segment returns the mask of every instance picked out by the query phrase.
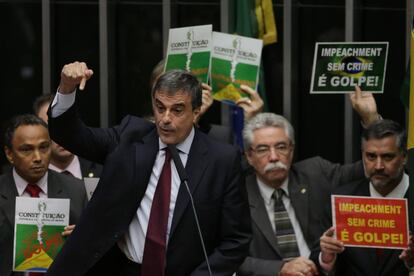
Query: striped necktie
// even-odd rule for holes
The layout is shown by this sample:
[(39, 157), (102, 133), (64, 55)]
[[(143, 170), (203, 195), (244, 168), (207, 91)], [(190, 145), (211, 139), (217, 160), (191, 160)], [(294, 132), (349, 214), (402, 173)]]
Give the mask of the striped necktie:
[(284, 205), (283, 201), (283, 197), (286, 193), (280, 188), (273, 193), (272, 197), (274, 200), (274, 219), (276, 231), (276, 237), (279, 249), (281, 253), (284, 260), (287, 260), (300, 256), (296, 238), (294, 230), (287, 211)]

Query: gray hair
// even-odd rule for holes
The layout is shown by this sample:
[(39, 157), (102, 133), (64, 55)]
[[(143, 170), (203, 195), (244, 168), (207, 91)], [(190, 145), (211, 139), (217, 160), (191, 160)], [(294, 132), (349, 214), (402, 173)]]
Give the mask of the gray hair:
[(283, 129), (293, 145), (295, 144), (294, 139), (294, 130), (292, 126), (288, 120), (282, 116), (271, 113), (259, 113), (248, 121), (244, 127), (243, 132), (244, 146), (247, 151), (250, 147), (253, 142), (253, 131), (264, 128), (271, 127), (279, 128)]

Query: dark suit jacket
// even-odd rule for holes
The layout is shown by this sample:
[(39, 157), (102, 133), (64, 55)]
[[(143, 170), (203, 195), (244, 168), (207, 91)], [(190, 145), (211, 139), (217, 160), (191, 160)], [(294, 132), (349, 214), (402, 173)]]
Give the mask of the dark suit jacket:
[[(0, 177), (0, 276), (13, 275), (21, 275), (21, 273), (16, 273), (12, 274), (13, 252), (14, 219), (15, 213), (15, 200), (18, 195), (17, 189), (13, 177), (11, 169), (10, 171)], [(78, 179), (49, 170), (48, 173), (48, 198), (70, 198), (70, 224), (77, 224), (80, 218), (82, 210), (83, 210), (87, 202), (86, 192), (82, 181)]]
[[(92, 268), (126, 232), (146, 190), (159, 147), (159, 139), (154, 124), (136, 117), (127, 116), (118, 127), (107, 129), (98, 129), (86, 128), (78, 118), (73, 107), (59, 117), (48, 120), (52, 139), (72, 152), (77, 153), (82, 152), (87, 159), (105, 164), (98, 186), (85, 211), (81, 221), (48, 271), (48, 275), (82, 275)], [(194, 138), (188, 157), (186, 168), (189, 178), (188, 184), (193, 195), (211, 266), (214, 275), (231, 275), (242, 262), (247, 253), (250, 236), (250, 219), (243, 179), (240, 174), (240, 154), (235, 147), (217, 142), (196, 129)], [(179, 190), (173, 217), (167, 251), (166, 275), (204, 275), (208, 273), (187, 192), (182, 184)]]
[(79, 161), (82, 174), (83, 177), (94, 177), (99, 178), (102, 172), (103, 167), (100, 164), (92, 162), (79, 156)]
[[(409, 272), (402, 261), (398, 257), (402, 250), (384, 249), (383, 252), (382, 262), (378, 262), (375, 248), (347, 247), (343, 253), (337, 255), (335, 266), (335, 275), (340, 276), (407, 276)], [(334, 194), (345, 195), (366, 196), (370, 196), (368, 179), (365, 179), (353, 182), (349, 185), (339, 188), (334, 191)], [(325, 215), (324, 226), (325, 230), (329, 228), (332, 224), (331, 208), (329, 208), (329, 215)], [(312, 259), (316, 260), (319, 256), (320, 248), (316, 246), (312, 253)]]
[(219, 125), (215, 124), (211, 124), (206, 120), (204, 116), (202, 116), (199, 121), (198, 126), (199, 129), (210, 137), (224, 143), (233, 144), (235, 144), (235, 138), (231, 128), (227, 126)]
[[(318, 240), (324, 229), (321, 228), (320, 219), (324, 211), (325, 205), (330, 203), (330, 195), (334, 187), (343, 185), (353, 180), (364, 177), (363, 168), (361, 162), (350, 165), (341, 166), (337, 164), (334, 164), (319, 157), (315, 157), (297, 163), (292, 166), (289, 173), (289, 180), (288, 187), (290, 200), (294, 209), (305, 239), (309, 247)], [(277, 275), (280, 271), (283, 261), (282, 257), (278, 248), (276, 237), (273, 230), (256, 180), (256, 176), (252, 175), (247, 178), (246, 185), (248, 194), (252, 223), (252, 231), (253, 235), (248, 256), (238, 271), (238, 275)]]

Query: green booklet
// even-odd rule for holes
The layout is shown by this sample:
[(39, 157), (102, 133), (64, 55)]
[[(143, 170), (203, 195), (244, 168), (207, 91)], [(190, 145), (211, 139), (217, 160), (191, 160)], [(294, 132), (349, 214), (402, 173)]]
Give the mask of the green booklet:
[(170, 29), (167, 50), (167, 54), (165, 66), (165, 71), (176, 69), (181, 69), (186, 70), (194, 74), (202, 82), (207, 83), (211, 56), (212, 25), (202, 25), (200, 26), (194, 26)]
[(211, 68), (211, 83), (214, 99), (222, 101), (228, 101), (235, 102), (242, 97), (248, 97), (240, 89), (240, 85), (244, 84), (256, 90), (257, 88), (262, 49), (263, 45), (262, 40), (217, 32), (213, 32), (213, 42)]
[(20, 197), (16, 197), (15, 220), (14, 246), (13, 259), (13, 271), (46, 272), (63, 245), (64, 240), (61, 234), (64, 230), (64, 227), (68, 225), (69, 221), (70, 199), (64, 199), (38, 198)]
[(315, 47), (310, 93), (326, 94), (331, 93), (346, 93), (353, 92), (356, 85), (360, 87), (362, 91), (367, 91), (375, 93), (383, 93), (387, 59), (388, 47), (388, 42), (318, 42)]

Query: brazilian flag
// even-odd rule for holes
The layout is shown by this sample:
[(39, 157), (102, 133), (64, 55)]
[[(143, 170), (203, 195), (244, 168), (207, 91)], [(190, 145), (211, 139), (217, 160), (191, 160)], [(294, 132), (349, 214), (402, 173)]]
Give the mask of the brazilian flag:
[[(266, 45), (277, 42), (277, 33), (273, 11), (273, 7), (272, 0), (229, 0), (229, 7), (230, 12), (229, 17), (229, 33), (237, 34), (243, 36), (262, 39), (265, 46)], [(235, 106), (231, 106), (230, 109), (231, 113), (231, 117), (230, 121), (238, 144), (243, 148), (242, 143), (242, 131), (244, 123), (243, 114), (243, 110)], [(268, 109), (263, 70), (263, 66), (260, 67), (259, 77), (258, 92), (264, 103), (264, 110), (267, 111)]]

